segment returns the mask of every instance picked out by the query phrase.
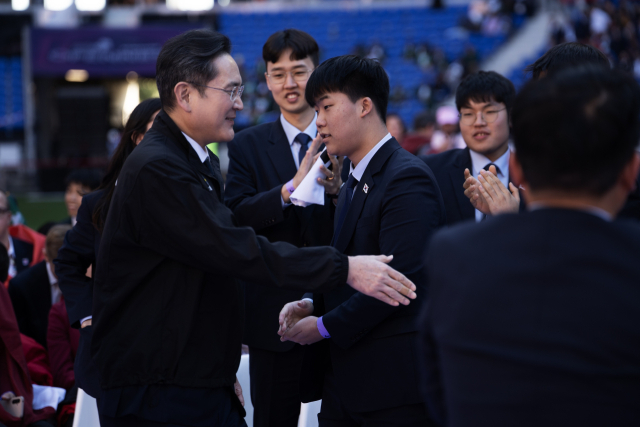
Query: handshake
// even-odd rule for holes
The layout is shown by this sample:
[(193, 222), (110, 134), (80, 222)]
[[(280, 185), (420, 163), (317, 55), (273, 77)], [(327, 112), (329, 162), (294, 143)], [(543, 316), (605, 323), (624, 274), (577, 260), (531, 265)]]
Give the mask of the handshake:
[[(351, 287), (360, 292), (393, 306), (408, 305), (411, 299), (415, 299), (415, 285), (403, 275), (387, 265), (392, 260), (393, 256), (378, 255), (380, 256), (363, 256), (349, 257), (349, 270), (347, 282)], [(285, 305), (279, 316), (279, 328), (278, 333), (283, 341), (291, 341), (303, 345), (308, 345), (319, 341), (324, 338), (320, 333), (317, 326), (318, 317), (312, 316), (314, 308), (311, 300), (306, 299), (299, 301), (291, 302)]]

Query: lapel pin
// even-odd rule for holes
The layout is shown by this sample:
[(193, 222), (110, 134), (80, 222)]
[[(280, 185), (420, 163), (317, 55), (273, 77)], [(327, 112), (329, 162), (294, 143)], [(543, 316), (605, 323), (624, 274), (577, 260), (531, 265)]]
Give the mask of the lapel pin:
[(366, 195), (368, 192), (369, 188), (367, 184), (365, 183), (363, 187), (363, 191)]

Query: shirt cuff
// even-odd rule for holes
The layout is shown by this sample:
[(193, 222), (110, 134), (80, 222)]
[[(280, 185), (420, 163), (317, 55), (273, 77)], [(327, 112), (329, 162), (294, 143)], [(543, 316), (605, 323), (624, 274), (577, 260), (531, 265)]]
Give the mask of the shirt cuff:
[[(290, 194), (291, 194), (295, 191), (295, 187), (293, 185), (293, 180), (289, 180), (285, 185), (285, 187), (289, 193)], [(281, 195), (281, 201), (282, 207), (283, 209), (289, 206), (291, 206), (291, 203), (285, 203)]]
[(91, 320), (92, 318), (92, 316), (90, 316), (80, 319), (80, 325), (81, 325), (87, 320)]
[(317, 328), (320, 334), (323, 338), (331, 338), (330, 334), (328, 332), (324, 326), (322, 319), (322, 316), (317, 319)]

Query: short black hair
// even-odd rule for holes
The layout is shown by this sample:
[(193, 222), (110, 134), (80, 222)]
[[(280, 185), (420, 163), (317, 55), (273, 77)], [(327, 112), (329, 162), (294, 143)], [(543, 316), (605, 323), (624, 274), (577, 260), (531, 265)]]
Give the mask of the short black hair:
[(591, 65), (567, 69), (539, 80), (529, 82), (517, 96), (512, 115), (512, 131), (516, 155), (522, 167), (524, 176), (532, 190), (553, 190), (574, 191), (599, 196), (607, 192), (615, 183), (624, 167), (632, 158), (640, 137), (640, 88), (631, 76), (604, 67)]
[(470, 74), (461, 81), (456, 91), (456, 106), (459, 111), (470, 106), (470, 100), (477, 103), (494, 101), (498, 103), (504, 103), (509, 117), (512, 109), (516, 94), (515, 88), (512, 82), (505, 77), (493, 71), (478, 71), (478, 72)]
[(101, 177), (99, 172), (95, 170), (91, 169), (77, 169), (71, 171), (67, 176), (65, 180), (65, 188), (68, 188), (70, 184), (75, 183), (87, 188), (91, 191), (95, 190), (100, 184)]
[(165, 111), (170, 112), (175, 106), (174, 88), (180, 82), (186, 82), (195, 83), (199, 93), (202, 97), (206, 88), (197, 85), (205, 85), (217, 76), (218, 71), (213, 65), (213, 61), (222, 54), (231, 54), (231, 42), (227, 36), (213, 31), (200, 29), (187, 31), (168, 40), (161, 49), (156, 64), (156, 81), (162, 106)]
[(532, 64), (528, 65), (524, 70), (525, 74), (532, 73), (532, 79), (537, 80), (545, 75), (552, 74), (563, 69), (574, 66), (590, 64), (610, 67), (610, 63), (606, 55), (595, 47), (577, 42), (570, 42), (557, 45), (548, 50), (547, 52)]
[(315, 100), (327, 93), (343, 93), (354, 103), (359, 99), (366, 97), (371, 99), (378, 114), (382, 121), (386, 123), (386, 117), (389, 94), (389, 80), (386, 72), (377, 60), (350, 55), (345, 55), (332, 58), (322, 63), (311, 75), (306, 85), (305, 96), (307, 103), (312, 106), (316, 104)]
[(308, 57), (312, 60), (314, 67), (317, 67), (319, 63), (319, 48), (317, 43), (313, 37), (306, 32), (295, 29), (286, 29), (272, 34), (267, 40), (263, 47), (262, 55), (266, 65), (269, 61), (273, 63), (277, 62), (284, 51), (288, 49), (292, 49), (291, 60), (302, 60)]

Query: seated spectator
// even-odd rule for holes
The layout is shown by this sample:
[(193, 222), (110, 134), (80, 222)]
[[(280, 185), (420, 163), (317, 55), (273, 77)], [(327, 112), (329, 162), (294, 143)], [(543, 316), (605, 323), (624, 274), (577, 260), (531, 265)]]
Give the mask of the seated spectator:
[(387, 114), (386, 121), (387, 128), (393, 137), (402, 145), (402, 141), (404, 140), (406, 129), (404, 123), (402, 119), (398, 114), (394, 113), (389, 113), (391, 114)]
[(65, 304), (63, 298), (52, 306), (49, 315), (47, 338), (49, 356), (52, 374), (53, 374), (53, 385), (68, 390), (72, 388), (75, 383), (74, 366), (75, 357), (78, 349), (80, 333), (78, 329), (71, 328)]
[(60, 222), (60, 224), (69, 224), (74, 226), (76, 222), (77, 212), (84, 195), (96, 189), (100, 183), (100, 175), (95, 171), (87, 169), (79, 169), (71, 172), (67, 177), (65, 181), (65, 185), (66, 189), (65, 194), (65, 203), (69, 217), (66, 219)]
[(417, 114), (414, 119), (414, 128), (413, 132), (407, 135), (401, 143), (401, 146), (406, 150), (415, 155), (419, 154), (422, 150), (427, 154), (430, 150), (430, 145), (433, 134), (435, 130), (435, 117), (432, 112), (424, 111)]
[(8, 277), (11, 278), (24, 271), (36, 263), (42, 260), (42, 256), (41, 251), (44, 245), (44, 236), (41, 235), (23, 225), (18, 225), (12, 226), (12, 211), (9, 202), (8, 194), (0, 190), (0, 242), (8, 252), (10, 265), (9, 263)]
[[(37, 410), (33, 410), (33, 390), (28, 367), (16, 319), (8, 293), (4, 286), (0, 286), (0, 398), (7, 403), (9, 396), (24, 397), (22, 417), (15, 416), (9, 413), (0, 404), (0, 424), (9, 427), (50, 427), (54, 425), (55, 409), (49, 406)], [(5, 247), (0, 244), (0, 282), (4, 282), (8, 278), (9, 257)]]
[(452, 149), (461, 149), (466, 147), (465, 143), (460, 132), (458, 124), (458, 111), (454, 107), (447, 105), (437, 108), (436, 117), (438, 128), (433, 134), (430, 146), (431, 150), (429, 154), (433, 154), (438, 153)]
[(52, 305), (60, 300), (62, 294), (58, 286), (53, 264), (53, 260), (57, 257), (58, 250), (62, 246), (66, 232), (72, 228), (68, 225), (56, 225), (47, 234), (44, 252), (46, 260), (37, 264), (11, 280), (8, 289), (21, 333), (34, 339), (43, 346), (47, 346), (46, 338), (49, 313)]

